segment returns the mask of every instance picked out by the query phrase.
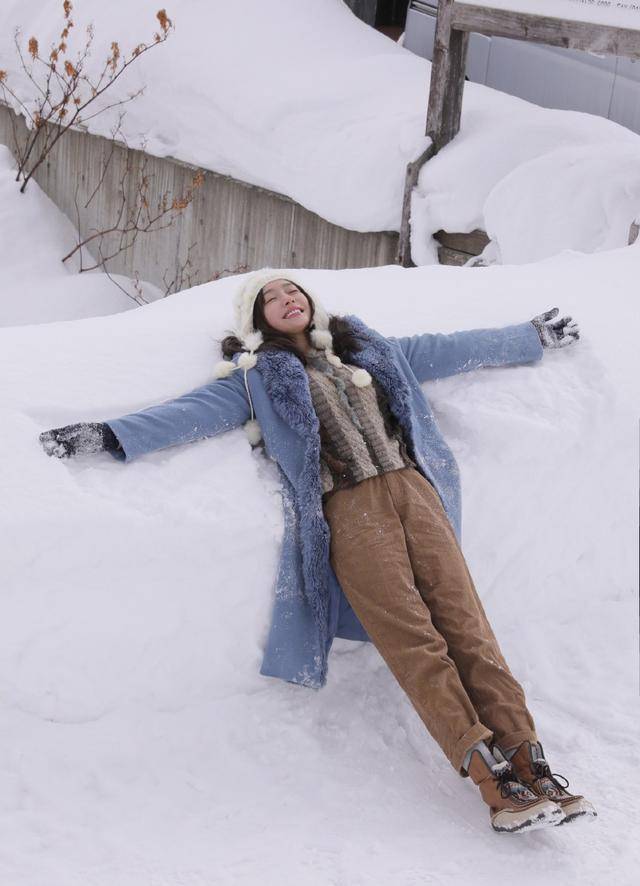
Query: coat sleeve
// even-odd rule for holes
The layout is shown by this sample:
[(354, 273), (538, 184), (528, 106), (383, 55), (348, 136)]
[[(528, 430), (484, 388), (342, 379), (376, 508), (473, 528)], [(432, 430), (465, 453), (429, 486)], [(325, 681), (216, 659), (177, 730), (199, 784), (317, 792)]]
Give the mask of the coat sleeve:
[(113, 452), (114, 457), (128, 462), (141, 455), (175, 445), (217, 435), (240, 426), (250, 418), (250, 408), (242, 373), (237, 372), (197, 388), (175, 399), (105, 422), (113, 430), (123, 450)]
[(480, 329), (456, 332), (451, 334), (429, 333), (390, 339), (398, 344), (419, 382), (441, 378), (483, 367), (494, 367), (532, 362), (542, 359), (543, 350), (537, 330), (531, 322), (496, 329)]

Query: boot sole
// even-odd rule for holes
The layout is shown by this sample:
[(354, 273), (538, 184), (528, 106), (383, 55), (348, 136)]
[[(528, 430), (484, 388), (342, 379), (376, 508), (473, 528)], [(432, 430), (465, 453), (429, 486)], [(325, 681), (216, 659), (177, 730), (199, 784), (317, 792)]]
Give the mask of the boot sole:
[(592, 820), (597, 817), (597, 813), (593, 805), (587, 800), (581, 796), (571, 799), (567, 798), (567, 802), (564, 803), (556, 801), (558, 805), (564, 813), (564, 818), (558, 824), (565, 824), (580, 819)]
[(562, 823), (565, 819), (565, 813), (557, 806), (557, 812), (543, 812), (536, 816), (525, 820), (519, 824), (512, 827), (505, 827), (492, 823), (493, 830), (497, 833), (521, 833), (544, 828), (555, 827)]

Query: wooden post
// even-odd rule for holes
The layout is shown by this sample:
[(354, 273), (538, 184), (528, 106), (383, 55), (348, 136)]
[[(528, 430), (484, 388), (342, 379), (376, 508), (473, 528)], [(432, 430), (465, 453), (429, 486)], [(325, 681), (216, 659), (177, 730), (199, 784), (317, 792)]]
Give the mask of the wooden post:
[(400, 231), (396, 256), (396, 263), (404, 267), (411, 267), (415, 266), (411, 258), (410, 241), (410, 229), (411, 197), (418, 180), (419, 172), (423, 165), (435, 152), (431, 142), (426, 149), (418, 159), (408, 164), (406, 173)]
[(432, 142), (418, 159), (407, 165), (397, 258), (397, 263), (405, 267), (413, 266), (410, 254), (410, 230), (411, 196), (417, 183), (420, 171), (425, 162), (454, 137), (459, 130), (463, 95), (468, 33), (452, 30), (452, 20), (455, 0), (440, 0), (437, 17), (431, 73), (426, 126), (426, 134)]
[(439, 130), (432, 129), (431, 121), (427, 115), (427, 133), (432, 139), (437, 153), (459, 133), (465, 78), (465, 68), (469, 34), (464, 32), (453, 29), (450, 33), (448, 68), (445, 81), (445, 90), (441, 116), (439, 124)]

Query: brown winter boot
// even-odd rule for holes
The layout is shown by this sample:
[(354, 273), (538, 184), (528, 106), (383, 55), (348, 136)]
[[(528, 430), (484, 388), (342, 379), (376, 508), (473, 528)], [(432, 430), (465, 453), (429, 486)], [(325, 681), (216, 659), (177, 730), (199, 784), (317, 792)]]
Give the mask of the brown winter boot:
[[(521, 782), (525, 784), (531, 791), (539, 797), (545, 797), (560, 805), (565, 815), (562, 824), (581, 818), (592, 821), (597, 815), (596, 811), (592, 804), (582, 796), (569, 793), (566, 789), (569, 783), (563, 776), (552, 774), (549, 766), (544, 757), (542, 746), (538, 743), (533, 743), (526, 741), (519, 745), (512, 755), (512, 749), (504, 753), (509, 758)], [(562, 779), (566, 783), (561, 785), (558, 779)]]
[(498, 832), (523, 832), (558, 824), (564, 817), (564, 813), (555, 802), (535, 794), (519, 781), (512, 765), (498, 752), (494, 756), (486, 747), (482, 749), (474, 749), (471, 754), (467, 770), (468, 774), (479, 788), (483, 799), (490, 806), (490, 816), (492, 828)]

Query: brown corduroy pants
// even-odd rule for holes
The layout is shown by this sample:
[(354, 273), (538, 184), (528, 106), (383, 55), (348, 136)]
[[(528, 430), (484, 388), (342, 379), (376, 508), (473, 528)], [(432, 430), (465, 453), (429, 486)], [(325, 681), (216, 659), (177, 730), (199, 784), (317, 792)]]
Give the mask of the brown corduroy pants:
[(495, 741), (506, 749), (526, 740), (536, 741), (535, 725), (526, 705), (523, 690), (509, 670), (484, 611), (453, 530), (435, 488), (415, 469), (405, 468), (364, 480), (352, 488), (338, 490), (327, 497), (323, 506), (331, 532), (331, 562), (346, 597), (372, 640), (428, 729), (459, 773), (466, 753), (478, 740)]

